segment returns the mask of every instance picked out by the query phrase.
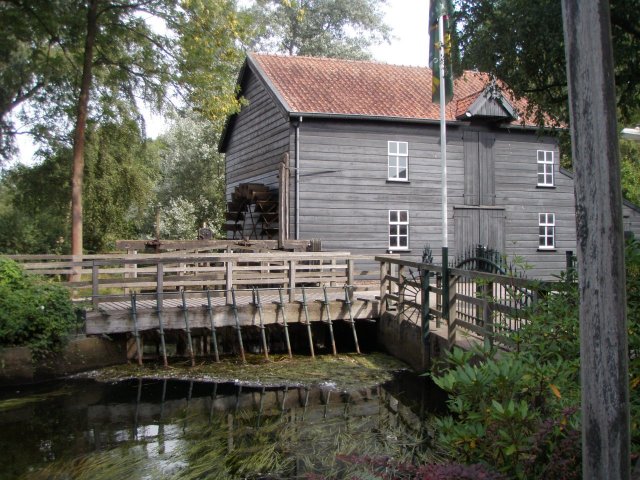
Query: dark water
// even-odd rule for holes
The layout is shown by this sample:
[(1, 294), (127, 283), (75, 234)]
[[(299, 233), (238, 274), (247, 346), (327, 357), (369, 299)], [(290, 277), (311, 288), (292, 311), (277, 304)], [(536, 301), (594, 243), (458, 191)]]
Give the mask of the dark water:
[(0, 391), (0, 479), (147, 479), (304, 478), (310, 473), (345, 476), (352, 466), (340, 458), (344, 455), (388, 455), (409, 460), (428, 460), (430, 454), (428, 422), (423, 420), (442, 405), (442, 397), (428, 380), (406, 372), (399, 372), (394, 380), (383, 385), (346, 392), (338, 392), (320, 388), (249, 388), (236, 385), (181, 381), (132, 380), (109, 384), (86, 380), (74, 380), (28, 388)]

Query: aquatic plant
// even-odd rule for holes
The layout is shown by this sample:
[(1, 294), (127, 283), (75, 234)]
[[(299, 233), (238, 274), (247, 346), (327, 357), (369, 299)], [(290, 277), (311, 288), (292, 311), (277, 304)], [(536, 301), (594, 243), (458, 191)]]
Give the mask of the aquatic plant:
[(120, 365), (82, 374), (101, 381), (113, 381), (131, 378), (168, 379), (172, 378), (179, 379), (225, 382), (223, 381), (237, 382), (245, 385), (268, 386), (306, 386), (325, 384), (336, 390), (350, 390), (379, 384), (392, 379), (392, 372), (408, 369), (406, 364), (388, 355), (376, 353), (366, 355), (348, 354), (318, 356), (314, 359), (306, 356), (296, 356), (292, 359), (285, 355), (271, 355), (271, 361), (266, 362), (262, 356), (247, 354), (245, 364), (235, 357), (224, 357), (220, 362), (202, 361), (192, 368), (188, 362), (172, 362), (168, 370), (156, 364), (148, 363), (142, 366), (132, 365)]

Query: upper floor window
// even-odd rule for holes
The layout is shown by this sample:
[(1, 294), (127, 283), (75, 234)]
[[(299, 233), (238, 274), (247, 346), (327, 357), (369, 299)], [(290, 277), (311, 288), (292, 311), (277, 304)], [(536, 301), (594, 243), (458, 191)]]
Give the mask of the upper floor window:
[(388, 180), (404, 181), (408, 181), (408, 142), (392, 141), (388, 141)]
[(538, 186), (554, 186), (554, 151), (537, 150), (538, 181), (537, 182)]
[(539, 249), (555, 249), (555, 213), (539, 213)]
[(409, 227), (409, 214), (408, 210), (389, 210), (389, 250), (404, 250), (408, 249)]

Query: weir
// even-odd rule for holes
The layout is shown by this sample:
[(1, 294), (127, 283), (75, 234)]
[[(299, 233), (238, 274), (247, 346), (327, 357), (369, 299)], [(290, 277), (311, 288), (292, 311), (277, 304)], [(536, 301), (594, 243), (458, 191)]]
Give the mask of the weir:
[[(360, 351), (357, 324), (375, 320), (378, 342), (386, 350), (419, 370), (427, 369), (432, 359), (455, 345), (467, 347), (476, 342), (488, 342), (503, 348), (513, 348), (510, 332), (516, 331), (527, 318), (530, 308), (539, 297), (554, 292), (553, 282), (541, 282), (496, 270), (494, 261), (479, 255), (482, 249), (455, 265), (437, 265), (409, 260), (398, 255), (370, 256), (353, 255), (345, 252), (270, 252), (233, 253), (228, 246), (225, 253), (84, 256), (82, 260), (60, 256), (18, 257), (28, 271), (65, 278), (80, 271), (81, 281), (65, 282), (79, 300), (90, 303), (85, 313), (85, 331), (87, 335), (128, 337), (128, 358), (142, 363), (144, 354), (153, 353), (143, 344), (156, 344), (155, 353), (167, 365), (167, 357), (173, 354), (167, 346), (167, 336), (176, 341), (176, 353), (187, 357), (193, 365), (197, 356), (205, 355), (220, 359), (220, 352), (238, 354), (244, 362), (246, 351), (261, 353), (268, 361), (275, 338), (277, 351), (293, 355), (290, 328), (296, 331), (295, 345), (313, 357), (321, 344), (335, 355), (348, 337), (349, 351)], [(375, 271), (356, 268), (360, 265), (376, 265)], [(335, 322), (343, 322), (347, 327), (335, 332)], [(567, 252), (567, 271), (571, 270), (572, 255)]]

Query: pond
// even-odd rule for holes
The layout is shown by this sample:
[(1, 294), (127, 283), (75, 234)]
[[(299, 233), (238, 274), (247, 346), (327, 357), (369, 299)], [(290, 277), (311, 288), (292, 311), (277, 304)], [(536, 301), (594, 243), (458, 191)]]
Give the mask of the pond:
[[(354, 379), (354, 371), (376, 370), (362, 365), (393, 365), (393, 361), (380, 354), (324, 359), (320, 357), (314, 365), (324, 365), (338, 381), (323, 379), (321, 375), (298, 365), (311, 360), (281, 362), (285, 371), (295, 371), (304, 381), (281, 380), (271, 373), (269, 387), (254, 380), (222, 381), (206, 377), (203, 366), (194, 379), (175, 379), (170, 376), (185, 377), (183, 369), (173, 367), (169, 376), (162, 369), (148, 367), (142, 372), (136, 368), (126, 367), (95, 373), (92, 378), (78, 378), (32, 387), (0, 391), (0, 477), (4, 479), (259, 479), (308, 478), (312, 475), (342, 477), (355, 467), (349, 456), (391, 456), (398, 459), (425, 462), (435, 458), (430, 446), (429, 416), (443, 407), (443, 396), (430, 381), (407, 370), (376, 372), (374, 384), (367, 378)], [(225, 376), (233, 372), (228, 364)], [(138, 375), (145, 378), (127, 378)]]

